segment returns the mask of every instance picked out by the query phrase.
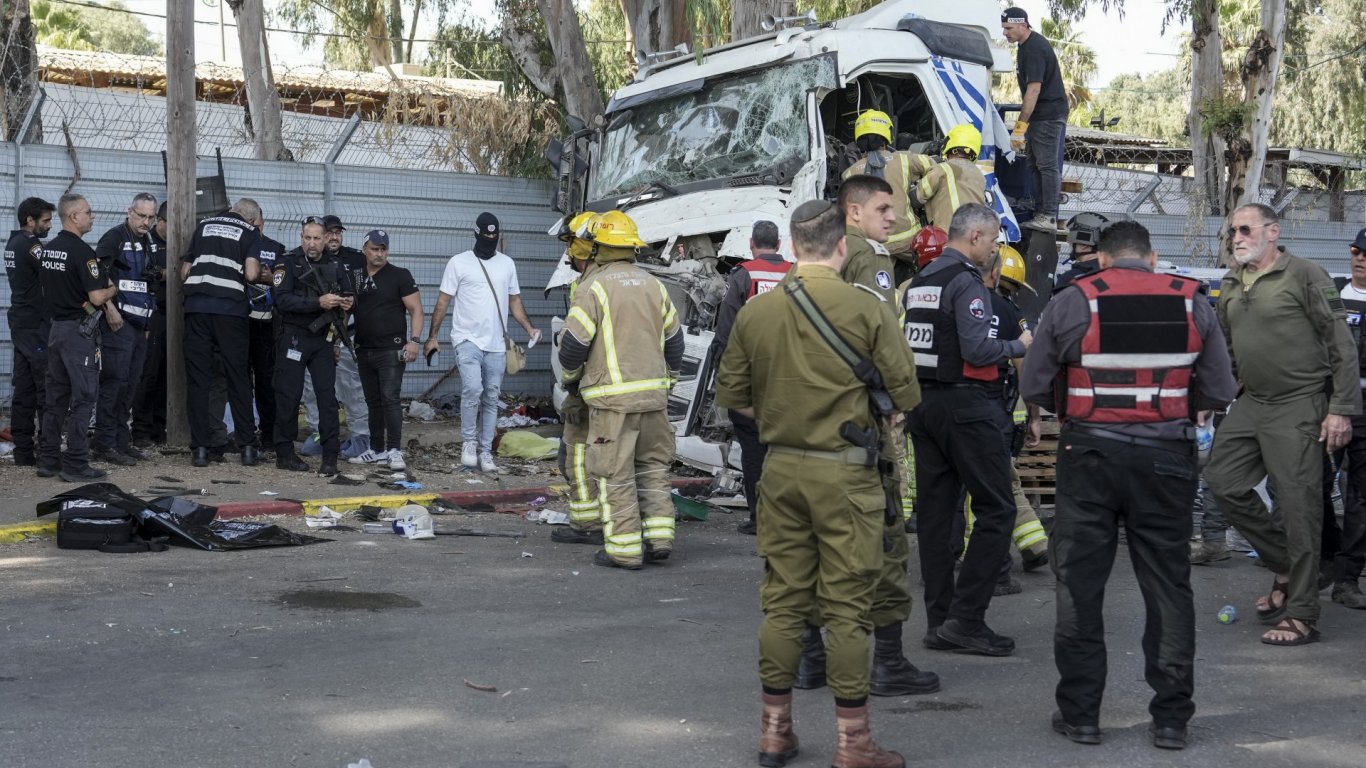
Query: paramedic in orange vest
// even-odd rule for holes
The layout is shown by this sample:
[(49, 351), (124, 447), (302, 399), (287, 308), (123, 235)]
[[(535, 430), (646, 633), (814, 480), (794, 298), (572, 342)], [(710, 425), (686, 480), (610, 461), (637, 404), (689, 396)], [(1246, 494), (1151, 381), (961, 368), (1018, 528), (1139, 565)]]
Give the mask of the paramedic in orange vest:
[(1187, 547), (1198, 475), (1194, 423), (1233, 399), (1236, 389), (1226, 343), (1213, 309), (1199, 292), (1200, 281), (1154, 272), (1157, 260), (1146, 229), (1135, 221), (1112, 222), (1100, 235), (1101, 270), (1077, 279), (1053, 297), (1024, 363), (1021, 390), (1026, 402), (1056, 410), (1063, 425), (1058, 446), (1056, 517), (1049, 541), (1056, 577), (1055, 663), (1060, 673), (1052, 729), (1079, 744), (1100, 743), (1099, 712), (1107, 678), (1103, 597), (1123, 523), (1146, 614), (1142, 643), (1146, 680), (1152, 688), (1150, 734), (1155, 747), (1174, 750), (1185, 747), (1188, 722), (1193, 713), (1195, 622)]
[[(773, 221), (759, 220), (754, 223), (749, 244), (752, 258), (736, 265), (729, 274), (726, 291), (718, 312), (711, 349), (711, 358), (719, 363), (728, 341), (737, 313), (754, 296), (772, 289), (785, 277), (792, 265), (779, 254), (779, 229)], [(756, 535), (757, 487), (767, 449), (759, 440), (758, 427), (754, 420), (730, 409), (729, 414), (736, 439), (740, 444), (744, 491), (749, 513), (748, 519), (737, 526), (739, 533)]]

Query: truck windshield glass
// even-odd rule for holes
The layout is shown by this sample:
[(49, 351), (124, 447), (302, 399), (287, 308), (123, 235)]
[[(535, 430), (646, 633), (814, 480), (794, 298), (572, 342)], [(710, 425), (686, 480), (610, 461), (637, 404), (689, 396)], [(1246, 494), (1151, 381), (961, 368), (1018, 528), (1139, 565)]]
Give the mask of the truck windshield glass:
[(594, 164), (588, 197), (593, 200), (638, 192), (654, 184), (675, 185), (759, 173), (794, 160), (801, 162), (808, 160), (810, 139), (808, 135), (805, 102), (807, 92), (816, 87), (835, 88), (836, 77), (834, 56), (823, 56), (708, 82), (701, 91), (634, 107), (628, 113), (610, 117), (600, 156)]

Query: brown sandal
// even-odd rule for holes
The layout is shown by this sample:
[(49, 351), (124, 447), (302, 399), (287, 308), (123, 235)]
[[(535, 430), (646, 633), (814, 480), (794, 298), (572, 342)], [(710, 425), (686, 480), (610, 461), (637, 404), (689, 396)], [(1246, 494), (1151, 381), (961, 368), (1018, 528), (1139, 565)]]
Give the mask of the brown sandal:
[[(1289, 640), (1270, 639), (1264, 634), (1261, 638), (1261, 643), (1278, 646), (1298, 646), (1318, 642), (1321, 638), (1314, 622), (1292, 618), (1284, 618), (1267, 632), (1279, 631), (1294, 635), (1293, 639)], [(1305, 630), (1300, 630), (1299, 625), (1304, 626)]]
[[(1257, 615), (1260, 621), (1270, 624), (1278, 621), (1286, 614), (1288, 603), (1288, 579), (1285, 583), (1274, 579), (1270, 593), (1267, 596), (1267, 603), (1269, 607), (1265, 609), (1257, 608)], [(1276, 606), (1274, 598), (1278, 593), (1282, 598), (1280, 604)]]

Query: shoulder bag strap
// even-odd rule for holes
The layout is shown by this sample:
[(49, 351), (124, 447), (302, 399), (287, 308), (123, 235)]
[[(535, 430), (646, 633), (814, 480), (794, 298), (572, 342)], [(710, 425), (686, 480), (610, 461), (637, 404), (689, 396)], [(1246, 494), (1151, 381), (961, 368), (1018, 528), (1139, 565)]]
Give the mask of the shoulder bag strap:
[(481, 260), (477, 255), (475, 257), (478, 264), (485, 277), (490, 289), (495, 302), (495, 309), (499, 318), (505, 343), (505, 347), (511, 347), (511, 341), (507, 333), (504, 317), (497, 299), (497, 292), (492, 283), (489, 275)]

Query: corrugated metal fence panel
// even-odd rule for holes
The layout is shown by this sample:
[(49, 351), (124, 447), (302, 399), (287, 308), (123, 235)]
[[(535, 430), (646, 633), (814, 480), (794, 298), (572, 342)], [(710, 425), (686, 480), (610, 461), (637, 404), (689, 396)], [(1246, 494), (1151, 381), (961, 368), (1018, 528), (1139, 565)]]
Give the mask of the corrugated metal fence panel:
[[(533, 180), (433, 172), (337, 166), (334, 173), (332, 210), (324, 211), (324, 166), (223, 158), (224, 172), (229, 198), (251, 197), (263, 206), (267, 234), (290, 247), (298, 245), (301, 218), (326, 212), (338, 214), (348, 226), (344, 243), (359, 248), (366, 230), (380, 228), (390, 232), (392, 261), (410, 270), (418, 283), (428, 315), (434, 305), (444, 267), (451, 256), (472, 247), (474, 219), (485, 210), (495, 213), (503, 226), (506, 251), (517, 261), (523, 301), (534, 325), (548, 335), (551, 316), (565, 312), (563, 296), (543, 297), (542, 290), (563, 251), (560, 243), (545, 233), (557, 219), (548, 204), (551, 193), (548, 183)], [(91, 200), (96, 226), (87, 238), (92, 245), (102, 233), (122, 222), (131, 196), (144, 190), (164, 199), (164, 173), (160, 153), (81, 149), (76, 153), (81, 175), (74, 189)], [(76, 167), (63, 147), (26, 145), (22, 197), (36, 195), (55, 202), (71, 183)], [(504, 382), (507, 392), (532, 396), (548, 396), (552, 384), (547, 343), (528, 352), (528, 369)], [(449, 316), (442, 329), (443, 351), (435, 366), (411, 365), (404, 379), (404, 396), (420, 395), (455, 361), (448, 342)], [(14, 222), (14, 145), (0, 144), (0, 215), (8, 222)], [(8, 326), (0, 324), (0, 401), (8, 401), (13, 365)], [(205, 176), (218, 173), (215, 159), (200, 157), (198, 173)], [(9, 283), (0, 279), (0, 309), (9, 308)], [(509, 330), (514, 339), (525, 344), (526, 334), (512, 321)], [(458, 377), (451, 377), (438, 392), (457, 391)]]

